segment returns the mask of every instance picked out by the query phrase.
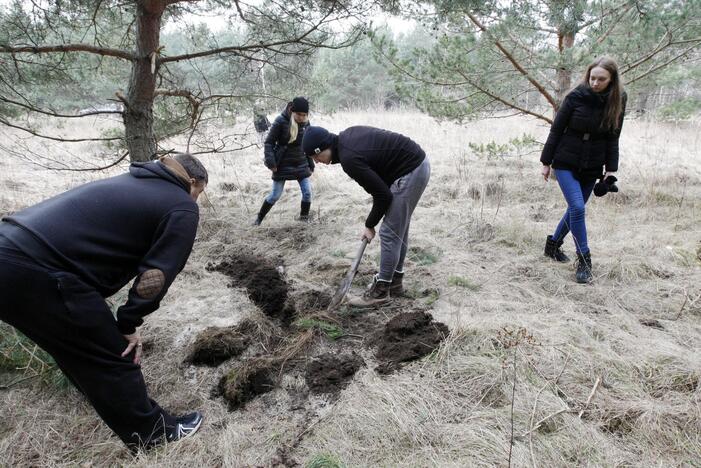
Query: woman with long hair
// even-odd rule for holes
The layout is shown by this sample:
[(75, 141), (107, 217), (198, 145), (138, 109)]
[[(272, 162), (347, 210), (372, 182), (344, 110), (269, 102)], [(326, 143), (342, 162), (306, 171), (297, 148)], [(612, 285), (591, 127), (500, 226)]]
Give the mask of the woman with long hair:
[(600, 57), (588, 66), (581, 82), (564, 99), (557, 113), (541, 155), (542, 175), (547, 182), (553, 169), (567, 204), (567, 209), (552, 235), (547, 236), (544, 254), (558, 262), (566, 262), (570, 259), (560, 250), (565, 236), (571, 231), (575, 246), (577, 258), (576, 282), (587, 283), (592, 280), (592, 264), (585, 222), (585, 206), (598, 179), (606, 179), (618, 170), (619, 150), (619, 140), (625, 112), (626, 98), (616, 62), (608, 57)]
[(312, 198), (312, 191), (310, 178), (315, 166), (314, 161), (303, 153), (301, 144), (305, 129), (309, 126), (308, 118), (309, 108), (309, 102), (303, 97), (295, 97), (286, 107), (286, 108), (274, 121), (265, 140), (264, 151), (264, 162), (267, 168), (271, 170), (273, 183), (271, 192), (265, 199), (253, 224), (259, 226), (272, 207), (282, 195), (286, 180), (296, 180), (300, 186), (302, 197), (299, 220), (308, 221)]

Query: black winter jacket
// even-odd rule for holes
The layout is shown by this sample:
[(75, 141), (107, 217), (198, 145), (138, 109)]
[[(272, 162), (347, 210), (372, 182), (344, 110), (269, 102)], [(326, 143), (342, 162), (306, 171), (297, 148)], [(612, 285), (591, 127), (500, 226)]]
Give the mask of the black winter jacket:
[(582, 177), (594, 179), (601, 174), (604, 165), (606, 171), (614, 172), (618, 170), (619, 148), (619, 139), (625, 111), (626, 95), (623, 96), (623, 111), (620, 117), (618, 129), (612, 131), (601, 128), (608, 93), (596, 93), (587, 84), (580, 84), (565, 97), (557, 113), (541, 155), (540, 161), (545, 165), (551, 165), (556, 169), (567, 169)]
[(127, 174), (85, 184), (4, 218), (0, 233), (28, 256), (41, 265), (74, 275), (73, 287), (94, 288), (104, 297), (112, 296), (136, 276), (153, 269), (161, 270), (164, 275), (165, 285), (155, 297), (143, 298), (136, 291), (137, 279), (129, 292), (127, 302), (117, 310), (117, 325), (122, 333), (131, 334), (143, 321), (143, 317), (157, 309), (169, 286), (184, 266), (190, 254), (195, 238), (199, 217), (198, 206), (191, 197), (186, 184), (159, 162), (132, 163)]
[(385, 130), (366, 126), (353, 126), (343, 131), (336, 137), (332, 147), (332, 162), (341, 164), (344, 171), (364, 188), (373, 198), (373, 206), (365, 222), (366, 227), (373, 228), (377, 225), (385, 214), (391, 203), (393, 197), (390, 187), (396, 180), (417, 168), (425, 160), (426, 154), (419, 145), (409, 138), (400, 134)]
[(288, 143), (290, 136), (291, 113), (286, 110), (275, 119), (266, 138), (264, 147), (265, 165), (270, 169), (277, 166), (277, 171), (272, 173), (272, 180), (300, 180), (311, 176), (315, 166), (313, 159), (304, 154), (301, 145), (305, 129), (309, 126), (308, 122), (299, 125), (298, 135), (294, 142)]

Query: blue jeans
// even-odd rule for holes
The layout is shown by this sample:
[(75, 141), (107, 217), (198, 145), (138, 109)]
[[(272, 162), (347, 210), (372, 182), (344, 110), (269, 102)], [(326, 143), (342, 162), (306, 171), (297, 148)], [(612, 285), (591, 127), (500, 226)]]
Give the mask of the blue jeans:
[[(271, 193), (266, 198), (266, 200), (269, 204), (273, 205), (279, 200), (282, 195), (286, 181), (284, 180), (273, 180), (273, 185)], [(310, 177), (298, 180), (298, 181), (302, 194), (302, 202), (311, 202), (312, 198), (312, 191)]]
[(557, 241), (561, 241), (571, 230), (577, 253), (585, 254), (589, 252), (587, 237), (585, 218), (585, 205), (591, 194), (596, 181), (591, 181), (584, 183), (575, 179), (571, 171), (560, 169), (556, 169), (556, 178), (568, 205), (568, 208), (559, 223), (552, 237)]

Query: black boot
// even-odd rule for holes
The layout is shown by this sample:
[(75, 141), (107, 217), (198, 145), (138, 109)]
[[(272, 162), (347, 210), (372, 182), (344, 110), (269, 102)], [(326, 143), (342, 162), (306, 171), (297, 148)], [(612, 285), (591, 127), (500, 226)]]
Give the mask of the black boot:
[(300, 215), (299, 220), (304, 222), (308, 222), (310, 219), (309, 215), (311, 204), (311, 202), (307, 202), (303, 201), (301, 203)]
[(251, 223), (255, 226), (256, 226), (260, 225), (265, 217), (272, 207), (273, 205), (269, 203), (266, 201), (264, 201), (261, 207), (256, 219)]
[(404, 292), (403, 287), (403, 279), (404, 273), (395, 271), (392, 280), (390, 287), (390, 297), (399, 297), (403, 296)]
[(544, 255), (555, 260), (559, 262), (569, 262), (570, 259), (564, 253), (561, 249), (563, 242), (562, 240), (556, 242), (551, 235), (548, 235), (546, 241), (544, 252)]
[(585, 253), (586, 254), (577, 253), (578, 260), (577, 264), (576, 275), (576, 281), (579, 283), (587, 283), (591, 282), (593, 278), (592, 273), (592, 264), (591, 257), (589, 252)]

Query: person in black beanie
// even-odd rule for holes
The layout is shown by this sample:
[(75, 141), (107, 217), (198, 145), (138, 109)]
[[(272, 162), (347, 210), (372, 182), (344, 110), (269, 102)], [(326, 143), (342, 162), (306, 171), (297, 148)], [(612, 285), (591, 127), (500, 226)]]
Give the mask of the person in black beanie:
[(367, 307), (388, 302), (392, 296), (403, 295), (404, 262), (409, 242), (409, 228), (412, 214), (428, 183), (430, 176), (430, 165), (425, 153), (419, 145), (406, 136), (385, 130), (366, 126), (353, 126), (335, 135), (320, 127), (310, 127), (306, 132), (302, 144), (305, 154), (312, 157), (317, 163), (328, 164), (340, 163), (344, 171), (374, 197), (372, 207), (366, 219), (361, 237), (371, 241), (375, 236), (375, 226), (383, 219), (379, 234), (381, 243), (380, 268), (371, 285), (362, 297), (351, 298), (348, 304), (358, 307)]
[(302, 150), (301, 145), (305, 130), (309, 125), (308, 119), (309, 103), (304, 97), (295, 97), (275, 120), (270, 129), (265, 141), (264, 150), (264, 162), (266, 166), (272, 173), (273, 185), (271, 193), (266, 197), (253, 224), (260, 225), (269, 211), (282, 195), (286, 180), (296, 180), (299, 184), (302, 194), (299, 220), (308, 222), (312, 198), (311, 176), (315, 166), (313, 159), (305, 155)]
[(544, 255), (560, 262), (570, 261), (561, 249), (565, 236), (572, 231), (577, 257), (576, 282), (587, 283), (592, 280), (592, 264), (585, 222), (585, 206), (594, 188), (597, 179), (611, 180), (618, 168), (620, 135), (625, 113), (626, 97), (616, 63), (608, 57), (602, 57), (590, 64), (587, 68), (581, 83), (565, 97), (554, 120), (540, 158), (543, 178), (547, 181), (553, 169), (568, 206), (553, 234), (547, 237)]
[[(207, 171), (198, 159), (187, 153), (155, 161), (132, 164), (126, 174), (85, 184), (3, 218), (0, 227), (0, 318), (20, 331), (52, 356), (63, 373), (89, 401), (103, 420), (130, 449), (149, 448), (165, 441), (174, 442), (197, 431), (203, 419), (199, 411), (177, 417), (169, 414), (148, 396), (140, 365), (143, 349), (139, 328), (146, 315), (156, 310), (172, 282), (185, 265), (194, 243), (199, 217), (196, 201), (208, 182)], [(127, 299), (114, 314), (104, 298), (111, 296), (133, 280)]]

